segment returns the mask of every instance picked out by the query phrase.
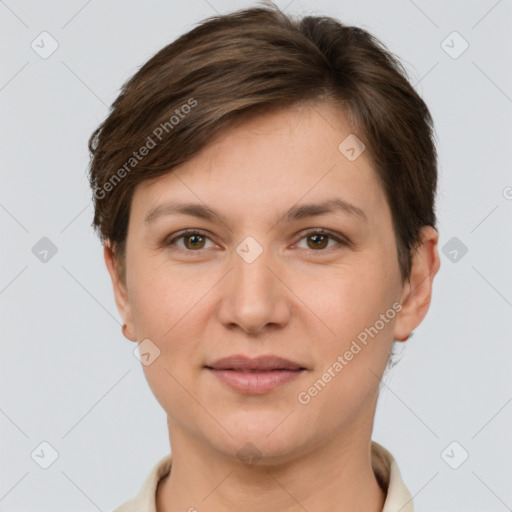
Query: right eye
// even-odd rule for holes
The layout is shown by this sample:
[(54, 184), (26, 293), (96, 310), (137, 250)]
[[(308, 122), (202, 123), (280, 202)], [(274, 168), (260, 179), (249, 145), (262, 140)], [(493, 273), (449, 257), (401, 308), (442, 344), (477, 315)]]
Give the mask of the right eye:
[[(164, 247), (172, 246), (176, 246), (179, 250), (187, 252), (198, 252), (197, 248), (198, 249), (204, 249), (205, 240), (210, 240), (203, 232), (196, 230), (191, 229), (183, 231), (168, 239), (164, 243)], [(175, 243), (182, 238), (185, 242), (184, 243), (184, 247), (181, 247)]]

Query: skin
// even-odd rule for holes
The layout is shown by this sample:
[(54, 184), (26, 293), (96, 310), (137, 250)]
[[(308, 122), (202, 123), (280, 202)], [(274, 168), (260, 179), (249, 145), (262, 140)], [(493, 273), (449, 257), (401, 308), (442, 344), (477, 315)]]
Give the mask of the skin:
[[(410, 281), (401, 280), (390, 210), (366, 150), (354, 161), (349, 161), (337, 147), (352, 131), (343, 114), (327, 101), (297, 106), (251, 119), (228, 131), (192, 159), (166, 175), (140, 184), (133, 195), (126, 247), (126, 284), (120, 280), (109, 243), (104, 248), (105, 261), (112, 280), (117, 307), (127, 326), (125, 336), (134, 341), (148, 338), (160, 349), (160, 356), (142, 369), (155, 396), (167, 414), (173, 463), (171, 475), (162, 480), (157, 491), (157, 511), (233, 511), (381, 511), (386, 497), (372, 471), (370, 444), (379, 386), (394, 339), (403, 341), (421, 323), (430, 305), (433, 279), (439, 268), (438, 231), (428, 226), (422, 230), (423, 242), (414, 255)], [(245, 395), (232, 390), (203, 367), (207, 363), (237, 353), (253, 357), (272, 354), (298, 362), (308, 369), (294, 380), (262, 395)], [(298, 402), (298, 393), (308, 390), (366, 328), (374, 324), (396, 302), (403, 308), (306, 406)], [(320, 202), (329, 197), (340, 197), (365, 211), (367, 223), (340, 211), (288, 222), (283, 213), (298, 203)], [(146, 226), (144, 218), (149, 209), (169, 200), (206, 204), (226, 216), (226, 223), (179, 214), (163, 216)], [(247, 236), (253, 237), (264, 251), (249, 264), (235, 250)], [(245, 466), (236, 454), (249, 441), (262, 453), (257, 465)], [(323, 241), (303, 231), (322, 227), (349, 240), (346, 246), (329, 237)], [(200, 229), (204, 238), (182, 238), (165, 247), (166, 239), (184, 229)]]

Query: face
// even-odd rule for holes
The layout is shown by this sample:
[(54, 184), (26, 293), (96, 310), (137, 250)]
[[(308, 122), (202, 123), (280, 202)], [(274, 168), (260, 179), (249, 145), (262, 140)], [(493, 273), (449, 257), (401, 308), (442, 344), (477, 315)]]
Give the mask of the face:
[[(116, 289), (116, 300), (129, 330), (138, 341), (148, 339), (161, 352), (151, 364), (142, 366), (150, 387), (167, 414), (171, 439), (186, 436), (228, 457), (234, 457), (249, 442), (268, 460), (280, 460), (318, 447), (337, 438), (349, 438), (370, 433), (380, 380), (395, 336), (420, 322), (426, 308), (406, 317), (401, 305), (411, 288), (402, 284), (390, 210), (366, 150), (354, 160), (338, 148), (352, 132), (341, 112), (328, 103), (316, 103), (261, 116), (232, 129), (190, 161), (162, 177), (139, 184), (133, 196), (126, 248), (126, 290)], [(272, 370), (249, 371), (236, 365), (261, 356), (273, 356), (290, 361), (290, 366), (278, 361)], [(197, 217), (192, 210), (179, 212), (177, 206), (185, 203), (205, 207), (217, 215)], [(237, 355), (223, 366), (217, 360)]]

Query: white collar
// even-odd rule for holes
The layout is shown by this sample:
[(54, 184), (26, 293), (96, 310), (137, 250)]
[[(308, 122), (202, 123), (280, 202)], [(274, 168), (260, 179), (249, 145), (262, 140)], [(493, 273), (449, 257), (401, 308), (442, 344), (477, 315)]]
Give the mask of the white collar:
[[(412, 497), (402, 478), (397, 464), (391, 453), (381, 445), (372, 440), (371, 445), (372, 466), (378, 482), (387, 494), (382, 512), (414, 512)], [(133, 498), (127, 501), (112, 512), (156, 512), (156, 492), (160, 479), (167, 475), (171, 471), (172, 459), (171, 454), (167, 454), (158, 461), (146, 478), (138, 494)]]

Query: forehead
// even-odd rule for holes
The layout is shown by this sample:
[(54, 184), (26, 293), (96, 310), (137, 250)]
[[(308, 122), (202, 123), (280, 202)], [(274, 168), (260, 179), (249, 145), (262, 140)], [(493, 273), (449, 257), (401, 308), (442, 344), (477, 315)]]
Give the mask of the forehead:
[(167, 200), (183, 199), (201, 202), (225, 211), (227, 215), (240, 214), (250, 208), (259, 214), (288, 208), (297, 203), (309, 203), (337, 196), (365, 210), (386, 209), (387, 205), (368, 151), (359, 145), (363, 137), (354, 133), (343, 111), (329, 102), (299, 105), (250, 118), (224, 131), (193, 158), (164, 175), (141, 183), (136, 189), (133, 199), (133, 209), (139, 217), (144, 217), (148, 210)]

